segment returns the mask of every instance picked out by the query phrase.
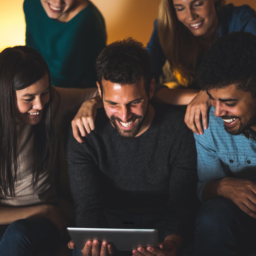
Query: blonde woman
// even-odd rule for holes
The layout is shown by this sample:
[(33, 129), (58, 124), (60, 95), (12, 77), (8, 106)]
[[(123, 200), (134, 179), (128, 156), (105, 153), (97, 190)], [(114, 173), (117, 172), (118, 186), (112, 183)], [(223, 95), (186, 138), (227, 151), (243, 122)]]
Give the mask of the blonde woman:
[(172, 72), (178, 83), (184, 87), (184, 89), (170, 89), (165, 88), (159, 91), (155, 97), (160, 101), (171, 104), (181, 105), (185, 105), (189, 104), (185, 116), (185, 121), (189, 128), (195, 133), (202, 134), (201, 119), (203, 120), (203, 127), (207, 129), (208, 109), (210, 105), (210, 100), (206, 92), (202, 92), (198, 86), (195, 79), (196, 75), (196, 70), (200, 63), (205, 53), (217, 38), (224, 36), (232, 32), (239, 31), (251, 32), (256, 35), (256, 15), (254, 10), (246, 5), (236, 7), (232, 4), (225, 5), (224, 0), (161, 0), (159, 8), (159, 12), (158, 19), (155, 21), (154, 28), (151, 38), (147, 46), (147, 49), (151, 57), (152, 71), (152, 75), (158, 83), (162, 71), (162, 67), (168, 59)]

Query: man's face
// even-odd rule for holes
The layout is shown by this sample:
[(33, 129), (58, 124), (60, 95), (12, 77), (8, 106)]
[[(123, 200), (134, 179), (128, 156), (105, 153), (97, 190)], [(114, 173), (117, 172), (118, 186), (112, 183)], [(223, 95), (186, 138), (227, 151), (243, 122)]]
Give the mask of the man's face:
[(102, 98), (105, 111), (113, 127), (118, 131), (121, 136), (128, 137), (135, 137), (139, 132), (143, 124), (145, 117), (146, 117), (149, 104), (149, 100), (153, 95), (154, 90), (150, 90), (149, 97), (145, 90), (144, 84), (144, 80), (142, 78), (139, 83), (121, 85), (117, 83), (113, 83), (110, 81), (102, 79), (102, 86), (103, 92), (101, 92), (99, 84), (97, 83), (100, 94)]
[(256, 99), (252, 96), (250, 92), (243, 91), (237, 89), (235, 85), (232, 84), (224, 88), (218, 89), (212, 89), (207, 92), (211, 99), (211, 104), (215, 108), (214, 115), (223, 119), (224, 126), (226, 131), (231, 134), (236, 135), (243, 133), (246, 129), (250, 128), (256, 132)]

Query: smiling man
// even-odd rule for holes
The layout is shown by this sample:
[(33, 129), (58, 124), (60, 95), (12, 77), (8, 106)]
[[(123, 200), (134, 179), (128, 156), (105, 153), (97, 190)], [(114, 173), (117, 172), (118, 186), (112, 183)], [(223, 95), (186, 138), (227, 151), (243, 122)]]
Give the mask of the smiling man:
[[(103, 101), (104, 108), (98, 111), (95, 122), (95, 129), (85, 138), (83, 144), (79, 144), (73, 137), (71, 131), (68, 139), (67, 150), (71, 188), (75, 206), (75, 219), (78, 227), (146, 228), (158, 228), (160, 248), (139, 248), (133, 251), (133, 255), (164, 255), (167, 251), (169, 255), (176, 256), (181, 249), (184, 241), (184, 237), (191, 225), (194, 206), (194, 194), (196, 194), (196, 152), (192, 133), (183, 122), (183, 115), (169, 105), (151, 104), (149, 100), (153, 97), (155, 84), (150, 74), (150, 61), (148, 53), (141, 44), (130, 39), (108, 45), (98, 57), (96, 64), (98, 79), (98, 89)], [(99, 243), (95, 241), (86, 243), (82, 255), (90, 255), (92, 249), (94, 255), (99, 255)], [(82, 252), (76, 251), (78, 256)], [(74, 248), (71, 242), (69, 247)], [(101, 251), (102, 256), (106, 255)]]
[(237, 32), (217, 40), (206, 55), (198, 71), (198, 82), (203, 90), (206, 90), (211, 100), (209, 127), (203, 135), (195, 135), (198, 157), (198, 194), (203, 204), (198, 213), (196, 224), (196, 255), (208, 256), (215, 255), (221, 256), (238, 255), (247, 255), (251, 250), (255, 252), (254, 241), (256, 237), (256, 140), (256, 37), (250, 33)]

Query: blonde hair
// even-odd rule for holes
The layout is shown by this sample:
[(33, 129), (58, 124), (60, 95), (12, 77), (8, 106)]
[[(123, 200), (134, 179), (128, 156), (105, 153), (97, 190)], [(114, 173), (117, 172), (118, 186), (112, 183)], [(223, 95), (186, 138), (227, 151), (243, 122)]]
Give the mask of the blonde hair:
[[(158, 20), (158, 34), (160, 43), (164, 53), (168, 60), (170, 64), (173, 74), (177, 79), (179, 83), (186, 86), (194, 81), (195, 76), (196, 64), (198, 56), (201, 54), (199, 46), (197, 39), (177, 18), (175, 9), (172, 0), (161, 0), (159, 7)], [(216, 11), (225, 4), (225, 0), (217, 0), (215, 4)]]

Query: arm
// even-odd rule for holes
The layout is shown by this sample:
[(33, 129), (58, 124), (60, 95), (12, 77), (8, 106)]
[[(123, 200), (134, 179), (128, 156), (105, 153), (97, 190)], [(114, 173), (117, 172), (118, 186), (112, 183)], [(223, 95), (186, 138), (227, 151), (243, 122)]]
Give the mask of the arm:
[(197, 151), (198, 153), (198, 161), (197, 165), (199, 182), (198, 183), (198, 191), (199, 197), (203, 202), (214, 198), (221, 197), (225, 198), (232, 201), (235, 204), (243, 211), (251, 217), (256, 218), (256, 183), (249, 180), (233, 178), (228, 176), (229, 169), (219, 158), (214, 148), (214, 144), (212, 140), (210, 140), (210, 136), (207, 132), (207, 137), (204, 135), (195, 135)]
[(103, 198), (101, 182), (102, 177), (96, 162), (97, 156), (93, 155), (93, 150), (87, 140), (83, 144), (79, 144), (74, 138), (70, 129), (66, 139), (66, 155), (68, 163), (68, 168), (70, 183), (71, 192), (74, 202), (74, 212), (76, 224), (79, 227), (106, 227), (107, 225), (105, 217), (103, 211)]
[(43, 204), (43, 205), (32, 206), (26, 207), (0, 207), (0, 225), (5, 225), (10, 224), (13, 222), (17, 220), (22, 219), (33, 217), (40, 217), (49, 219), (59, 230), (62, 236), (63, 235), (64, 236), (66, 232), (66, 227), (68, 226), (69, 222), (67, 219), (61, 212), (58, 208), (52, 205)]

